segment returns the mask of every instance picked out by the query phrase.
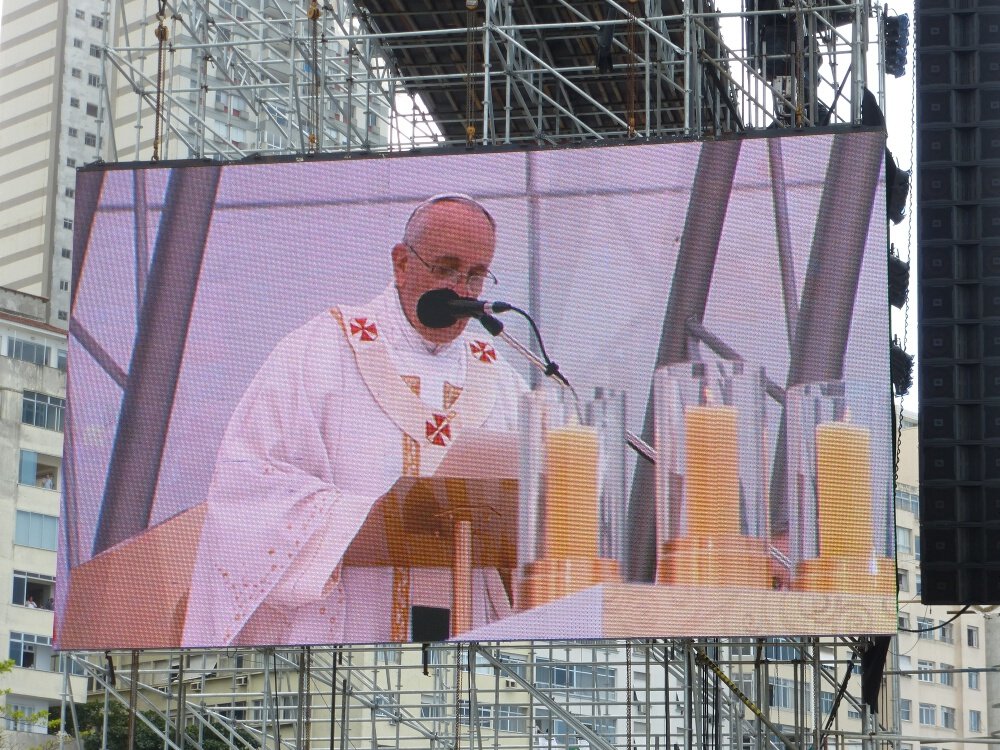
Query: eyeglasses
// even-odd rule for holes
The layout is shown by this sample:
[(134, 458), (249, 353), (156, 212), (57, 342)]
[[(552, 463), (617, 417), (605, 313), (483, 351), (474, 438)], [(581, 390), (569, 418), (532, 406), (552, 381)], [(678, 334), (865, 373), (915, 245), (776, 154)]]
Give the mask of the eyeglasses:
[(494, 274), (488, 270), (471, 272), (464, 274), (453, 268), (425, 261), (416, 251), (414, 247), (407, 244), (408, 249), (427, 269), (435, 278), (447, 285), (456, 285), (463, 281), (467, 288), (477, 288), (496, 285), (498, 281)]

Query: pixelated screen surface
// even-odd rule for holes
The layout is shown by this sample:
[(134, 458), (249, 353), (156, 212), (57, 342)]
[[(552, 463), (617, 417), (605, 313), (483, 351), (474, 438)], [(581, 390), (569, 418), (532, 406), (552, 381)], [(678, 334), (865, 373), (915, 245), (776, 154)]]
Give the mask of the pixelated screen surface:
[[(892, 632), (895, 627), (883, 136), (875, 131), (834, 132), (776, 138), (221, 165), (163, 164), (80, 172), (70, 353), (65, 506), (61, 527), (58, 647), (80, 649), (386, 642), (430, 639), (485, 640)], [(495, 313), (506, 329), (496, 338), (456, 297), (505, 301), (519, 310)], [(571, 392), (530, 362), (540, 351), (520, 310), (532, 315)]]

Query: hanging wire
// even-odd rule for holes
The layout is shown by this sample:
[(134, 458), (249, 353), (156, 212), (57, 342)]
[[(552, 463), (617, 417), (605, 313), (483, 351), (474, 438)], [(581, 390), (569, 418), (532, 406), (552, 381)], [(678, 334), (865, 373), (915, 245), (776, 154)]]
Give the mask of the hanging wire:
[(478, 0), (466, 0), (466, 128), (466, 146), (472, 146), (476, 136), (476, 129), (473, 118), (474, 114), (474, 78), (475, 48), (473, 31), (474, 27), (475, 13), (478, 8)]
[(307, 15), (310, 25), (310, 57), (312, 85), (311, 92), (313, 121), (308, 138), (310, 150), (314, 152), (318, 151), (318, 139), (321, 126), (321, 102), (320, 91), (321, 83), (320, 78), (318, 49), (321, 11), (317, 0), (311, 0)]
[(630, 7), (627, 11), (626, 36), (627, 51), (626, 60), (626, 108), (627, 138), (635, 137), (636, 131), (637, 81), (637, 30), (638, 26), (636, 12), (637, 0), (630, 0)]
[(158, 23), (154, 33), (158, 41), (157, 62), (157, 72), (154, 111), (154, 131), (153, 148), (151, 160), (155, 162), (159, 161), (159, 149), (161, 138), (161, 125), (163, 114), (164, 84), (166, 63), (165, 56), (165, 49), (169, 34), (165, 21), (166, 17), (166, 0), (159, 0), (158, 9), (156, 16)]

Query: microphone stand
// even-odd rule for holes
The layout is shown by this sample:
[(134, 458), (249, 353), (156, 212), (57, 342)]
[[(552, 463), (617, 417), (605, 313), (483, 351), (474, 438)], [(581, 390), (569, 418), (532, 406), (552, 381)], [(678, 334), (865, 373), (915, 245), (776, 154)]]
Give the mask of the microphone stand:
[[(501, 328), (500, 332), (494, 335), (504, 341), (538, 369), (547, 375), (551, 375), (547, 364), (537, 355)], [(654, 449), (637, 435), (626, 429), (625, 434), (626, 443), (640, 456), (653, 465), (657, 461)], [(578, 413), (580, 412), (580, 402), (576, 391), (567, 383), (562, 380), (555, 378), (561, 385), (569, 390), (575, 399)]]

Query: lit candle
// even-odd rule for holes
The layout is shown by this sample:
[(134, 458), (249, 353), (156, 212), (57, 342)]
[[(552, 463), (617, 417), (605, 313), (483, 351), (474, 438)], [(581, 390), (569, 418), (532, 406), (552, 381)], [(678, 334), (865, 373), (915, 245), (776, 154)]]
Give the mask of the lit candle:
[(816, 426), (816, 441), (817, 513), (819, 532), (819, 553), (821, 557), (833, 556), (866, 557), (872, 553), (872, 501), (869, 433), (867, 429), (845, 423), (831, 422)]
[(687, 408), (685, 419), (685, 473), (684, 488), (686, 524), (686, 535), (693, 537), (736, 535), (741, 534), (739, 479), (739, 457), (737, 433), (737, 409), (731, 406), (699, 406)]
[(549, 430), (545, 439), (546, 459), (544, 530), (545, 557), (557, 559), (593, 559), (597, 557), (598, 514), (597, 510), (598, 488), (598, 437), (595, 429), (583, 426), (568, 426)]

